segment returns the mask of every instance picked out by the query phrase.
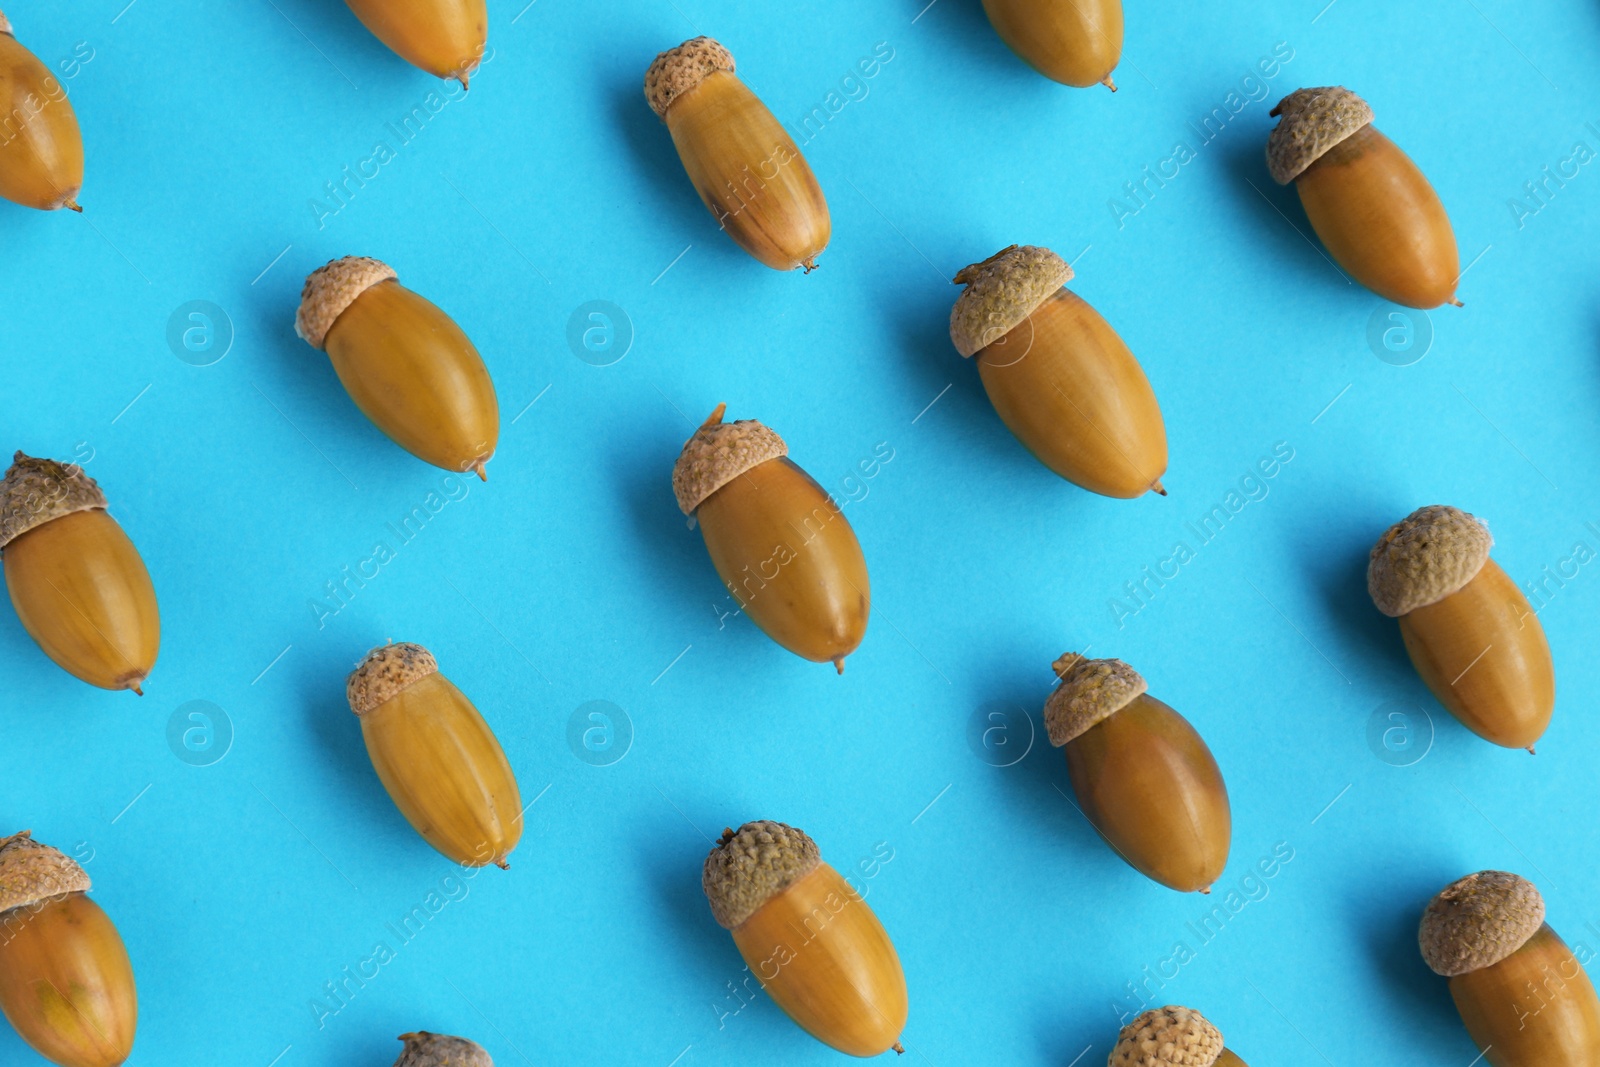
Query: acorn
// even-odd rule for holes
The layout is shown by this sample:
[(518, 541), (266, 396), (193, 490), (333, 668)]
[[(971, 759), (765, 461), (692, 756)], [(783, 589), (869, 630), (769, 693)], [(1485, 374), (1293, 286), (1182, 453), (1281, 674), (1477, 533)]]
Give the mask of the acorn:
[(346, 0), (347, 5), (363, 24), (389, 48), (409, 63), (437, 77), (457, 79), (467, 89), (470, 76), (477, 68), (485, 53), (488, 23), (485, 0)]
[(733, 55), (717, 41), (702, 35), (658, 55), (645, 74), (644, 91), (650, 106), (668, 127), (688, 176), (711, 214), (740, 247), (767, 266), (784, 272), (801, 266), (809, 273), (831, 238), (831, 224), (827, 204), (815, 176), (786, 130), (736, 75)]
[(421, 1031), (400, 1035), (405, 1047), (393, 1067), (493, 1067), (493, 1061), (485, 1050), (475, 1042), (457, 1037)]
[(890, 1049), (903, 1053), (899, 1040), (908, 1014), (907, 990), (900, 962), (888, 934), (858, 891), (832, 867), (821, 860), (817, 844), (803, 831), (778, 822), (759, 820), (725, 831), (704, 862), (702, 885), (716, 921), (731, 932), (740, 953), (773, 1001), (803, 1029), (837, 1051), (860, 1057), (876, 1056)]
[(1225, 1046), (1221, 1032), (1197, 1011), (1178, 1005), (1145, 1011), (1120, 1031), (1119, 1038), (1108, 1058), (1108, 1067), (1247, 1067), (1243, 1060)]
[(296, 333), (315, 348), (325, 349), (343, 385), (361, 411), (392, 440), (425, 462), (455, 472), (473, 471), (486, 481), (486, 465), (495, 452), (499, 431), (499, 410), (493, 382), (476, 348), (455, 322), (434, 304), (399, 284), (395, 271), (375, 258), (349, 256), (331, 261), (307, 277), (296, 319)]
[(1007, 46), (1038, 72), (1058, 82), (1077, 88), (1102, 84), (1116, 92), (1112, 73), (1120, 61), (1124, 32), (1122, 0), (982, 0), (992, 26)]
[(1589, 1067), (1600, 1062), (1600, 999), (1577, 957), (1545, 921), (1545, 904), (1536, 886), (1515, 874), (1490, 870), (1466, 876), (1443, 889), (1426, 908), (1419, 928), (1419, 945), (1425, 962), (1438, 974), (1448, 978), (1450, 991), (1465, 1027), (1491, 1067)]
[(1051, 745), (1064, 749), (1071, 781), (1084, 816), (1130, 866), (1174, 891), (1207, 893), (1226, 867), (1231, 841), (1231, 811), (1226, 787), (1214, 757), (1196, 730), (1172, 708), (1147, 694), (1147, 681), (1126, 663), (1113, 659), (1092, 660), (1068, 652), (1052, 665), (1061, 682), (1046, 701), (1044, 717)]
[(0, 485), (0, 555), (11, 600), (25, 629), (46, 654), (69, 673), (101, 689), (141, 691), (158, 656), (161, 622), (152, 582), (139, 553), (122, 528), (106, 511), (107, 500), (95, 481), (78, 466), (30, 457), (19, 450)]
[(870, 588), (863, 552), (839, 505), (805, 471), (787, 458), (787, 444), (773, 431), (755, 419), (722, 423), (726, 405), (721, 403), (683, 447), (671, 477), (679, 508), (698, 522), (714, 566), (735, 602), (769, 637), (788, 650), (813, 662), (832, 662), (842, 675), (845, 658), (856, 650), (864, 636), (870, 610)]
[(18, 1033), (36, 1052), (62, 1067), (117, 1067), (131, 1055), (137, 1020), (137, 998), (131, 961), (118, 931), (102, 909), (86, 895), (91, 881), (80, 865), (56, 849), (33, 841), (28, 830), (0, 840), (0, 1009)]
[(1089, 304), (1063, 286), (1075, 276), (1070, 266), (1047, 248), (1012, 245), (986, 260), (964, 268), (953, 280), (965, 287), (951, 311), (950, 336), (963, 357), (976, 356), (980, 378), (999, 416), (1016, 437), (1049, 469), (1081, 487), (1110, 497), (1133, 498), (1152, 491), (1165, 496), (1160, 480), (1168, 465), (1167, 441), (1160, 408), (1142, 368), (1119, 336)]
[(1367, 582), (1372, 601), (1383, 614), (1398, 618), (1404, 644), (1416, 670), (1441, 704), (1474, 733), (1500, 746), (1530, 750), (1547, 729), (1554, 709), (1555, 685), (1551, 655), (1541, 624), (1522, 592), (1489, 555), (1493, 540), (1485, 524), (1466, 512), (1448, 505), (1422, 507), (1386, 531), (1371, 551)]
[(1294, 181), (1307, 216), (1332, 257), (1362, 285), (1394, 303), (1428, 310), (1447, 303), (1461, 307), (1455, 295), (1460, 273), (1458, 249), (1448, 215), (1431, 185), (1410, 158), (1372, 125), (1374, 112), (1362, 98), (1341, 87), (1299, 89), (1279, 102), (1270, 115), (1283, 117), (1269, 136), (1266, 153), (1271, 175), (1282, 186)]
[(468, 698), (440, 672), (435, 657), (418, 644), (396, 643), (375, 649), (366, 656), (347, 680), (346, 693), (351, 710), (357, 715), (372, 764), (389, 795), (416, 831), (436, 850), (462, 866), (510, 866), (506, 858), (519, 842), (523, 828), (520, 794), (513, 772), (494, 733)]
[(79, 125), (63, 85), (37, 57), (15, 40), (10, 22), (0, 12), (0, 114), (6, 117), (0, 134), (0, 196), (22, 205), (43, 210), (68, 209), (82, 211), (75, 199), (83, 182), (83, 148)]

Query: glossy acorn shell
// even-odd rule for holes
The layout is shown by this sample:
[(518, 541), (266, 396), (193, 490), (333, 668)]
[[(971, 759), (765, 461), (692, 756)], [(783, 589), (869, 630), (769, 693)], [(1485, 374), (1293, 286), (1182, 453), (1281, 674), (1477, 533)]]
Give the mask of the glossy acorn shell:
[(1145, 693), (1063, 746), (1070, 777), (1084, 814), (1102, 836), (1132, 867), (1163, 885), (1182, 892), (1206, 891), (1225, 869), (1231, 842), (1231, 810), (1223, 777), (1207, 745), (1190, 724), (1173, 709)]
[(46, 654), (69, 673), (102, 689), (139, 691), (156, 660), (160, 641), (160, 618), (154, 589), (140, 554), (117, 522), (105, 510), (95, 509), (60, 516), (21, 534), (0, 550), (8, 591), (21, 623)]
[(484, 55), (487, 37), (488, 21), (485, 0), (346, 0), (348, 6), (366, 27), (394, 52), (411, 64), (437, 77), (458, 79), (464, 87)]
[(75, 200), (83, 181), (84, 158), (80, 129), (65, 89), (43, 63), (9, 33), (0, 32), (0, 116), (6, 116), (0, 127), (0, 196), (25, 206), (46, 210), (77, 206)]
[(1398, 618), (1404, 643), (1416, 670), (1440, 703), (1473, 732), (1495, 744), (1510, 748), (1531, 748), (1548, 728), (1554, 708), (1555, 684), (1551, 655), (1542, 627), (1525, 596), (1491, 558), (1463, 588), (1435, 603), (1414, 610)]
[(832, 236), (828, 206), (815, 176), (788, 133), (756, 95), (733, 73), (719, 69), (673, 99), (664, 117), (687, 174), (711, 214), (741, 248), (768, 267), (783, 271), (813, 267)]
[(1237, 1054), (1225, 1048), (1219, 1056), (1213, 1063), (1212, 1067), (1249, 1067)]
[(358, 716), (371, 762), (393, 802), (420, 835), (439, 852), (463, 866), (507, 865), (506, 858), (519, 842), (523, 830), (521, 798), (513, 772), (495, 735), (471, 701), (441, 674), (433, 673)]
[(842, 1052), (861, 1057), (880, 1055), (897, 1044), (907, 1018), (908, 1000), (904, 975), (892, 941), (869, 906), (838, 872), (823, 862), (773, 897), (731, 932), (739, 951), (772, 1000), (813, 1037)]
[(1322, 155), (1295, 180), (1307, 216), (1330, 254), (1356, 281), (1386, 299), (1405, 306), (1428, 309), (1454, 302), (1460, 269), (1457, 244), (1448, 215), (1434, 189), (1412, 160), (1396, 145), (1369, 123)]
[(1049, 469), (1081, 487), (1110, 497), (1133, 498), (1159, 488), (1168, 463), (1167, 440), (1159, 404), (1139, 363), (1110, 325), (1084, 300), (1064, 288), (1045, 300), (1027, 319), (975, 355), (981, 379), (997, 413), (1016, 437)]
[(21, 1037), (44, 1057), (64, 1067), (117, 1067), (129, 1057), (134, 1041), (137, 1018), (137, 998), (131, 962), (117, 930), (101, 908), (82, 892), (74, 892), (0, 913), (0, 1008)]
[(1526, 944), (1497, 964), (1449, 978), (1449, 988), (1464, 1024), (1491, 1067), (1592, 1067), (1600, 1062), (1600, 1001), (1588, 976), (1566, 943), (1545, 923)]
[(496, 449), (500, 425), (498, 404), (493, 382), (475, 347), (458, 325), (434, 304), (390, 278), (366, 288), (339, 315), (326, 335), (324, 347), (340, 380), (361, 411), (392, 440), (422, 460), (445, 469), (459, 472), (474, 471), (486, 478), (484, 468)]
[(864, 556), (848, 520), (815, 481), (786, 457), (762, 462), (719, 488), (700, 504), (695, 514), (716, 571), (742, 610), (773, 640), (795, 654), (815, 662), (833, 662), (842, 674), (844, 658), (854, 652), (864, 637), (870, 611), (870, 589)]
[(1120, 60), (1123, 45), (1124, 21), (1121, 0), (982, 0), (992, 26), (1007, 46), (1037, 71), (1058, 82), (1075, 87), (1087, 87), (1103, 83), (1114, 88), (1110, 76)]

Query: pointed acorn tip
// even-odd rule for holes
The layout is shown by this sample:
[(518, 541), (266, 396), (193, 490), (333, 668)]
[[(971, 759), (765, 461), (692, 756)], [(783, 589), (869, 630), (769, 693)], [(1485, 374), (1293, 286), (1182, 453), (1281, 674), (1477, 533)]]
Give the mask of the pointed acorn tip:
[(472, 468), (480, 479), (480, 480), (487, 483), (486, 463), (485, 459), (480, 458), (475, 463)]
[(129, 687), (134, 694), (141, 697), (144, 696), (141, 683), (132, 683)]
[(509, 870), (510, 865), (507, 859), (502, 858), (498, 860), (494, 861), (495, 866), (503, 870)]
[(1464, 307), (1464, 303), (1455, 296), (1453, 295), (1445, 302), (1448, 304), (1455, 307), (1460, 308)]
[(899, 1055), (903, 1055), (905, 1051), (900, 1041), (898, 1039), (889, 1047)]
[(1168, 493), (1159, 479), (1152, 484), (1151, 490), (1162, 497), (1166, 497)]
[(1115, 83), (1111, 74), (1109, 74), (1100, 82), (1114, 93), (1118, 91), (1118, 87)]
[(1208, 886), (1200, 890), (1200, 894), (1209, 896), (1212, 892), (1212, 887)]
[(1531, 755), (1536, 755), (1535, 746), (1531, 745), (1527, 747), (1527, 752)]
[(845, 656), (839, 656), (834, 658), (832, 662), (835, 666), (838, 675), (843, 675), (845, 668)]
[(77, 202), (75, 198), (70, 197), (63, 202), (63, 206), (76, 213), (83, 214), (83, 209)]

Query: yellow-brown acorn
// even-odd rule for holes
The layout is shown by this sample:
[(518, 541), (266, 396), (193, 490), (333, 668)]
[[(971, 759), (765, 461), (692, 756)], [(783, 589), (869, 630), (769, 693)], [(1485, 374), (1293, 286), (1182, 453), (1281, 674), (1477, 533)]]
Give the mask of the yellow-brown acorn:
[(1037, 71), (1058, 82), (1075, 87), (1088, 87), (1099, 83), (1117, 91), (1111, 75), (1121, 58), (1124, 32), (1124, 20), (1121, 0), (983, 0), (984, 8), (997, 34), (1011, 49)]
[(97, 483), (78, 466), (30, 457), (19, 451), (0, 485), (0, 555), (11, 600), (25, 629), (52, 660), (73, 675), (99, 688), (139, 692), (160, 651), (160, 621), (155, 592), (142, 558), (122, 528), (106, 511), (107, 502)]
[(402, 1035), (398, 1038), (406, 1044), (393, 1067), (494, 1067), (492, 1059), (482, 1047), (467, 1039), (422, 1031)]
[(1428, 967), (1446, 978), (1463, 1024), (1491, 1067), (1592, 1067), (1600, 1062), (1600, 999), (1577, 957), (1545, 921), (1545, 904), (1536, 886), (1515, 874), (1491, 870), (1469, 875), (1444, 888), (1427, 906), (1419, 930), (1419, 946)]
[(485, 54), (488, 24), (485, 0), (346, 0), (347, 5), (366, 27), (394, 52), (411, 64), (437, 77), (458, 79), (464, 88)]
[(842, 675), (845, 658), (856, 650), (864, 636), (870, 611), (870, 585), (861, 548), (838, 503), (787, 456), (787, 445), (777, 434), (755, 419), (723, 423), (726, 404), (721, 404), (685, 444), (672, 473), (673, 488), (682, 512), (697, 519), (715, 568), (737, 605), (772, 639), (791, 652), (815, 662), (832, 662)]
[(463, 866), (509, 866), (506, 858), (519, 842), (523, 828), (520, 794), (513, 772), (495, 735), (471, 701), (440, 672), (432, 654), (417, 644), (395, 643), (371, 651), (347, 680), (348, 703), (357, 716), (372, 764), (389, 795), (417, 832), (439, 852)]
[(1373, 111), (1361, 97), (1341, 87), (1299, 89), (1282, 100), (1270, 114), (1283, 117), (1268, 138), (1267, 159), (1272, 176), (1281, 186), (1294, 182), (1309, 220), (1333, 258), (1359, 283), (1394, 303), (1425, 309), (1460, 303), (1455, 296), (1460, 274), (1458, 249), (1449, 218), (1432, 185), (1407, 155), (1373, 126)]
[(668, 127), (688, 176), (711, 214), (740, 247), (767, 266), (786, 271), (802, 266), (808, 274), (831, 239), (831, 223), (827, 204), (817, 180), (790, 136), (757, 96), (737, 77), (732, 53), (709, 37), (697, 37), (658, 55), (645, 74), (644, 91), (649, 104)]
[(817, 844), (803, 831), (778, 822), (762, 820), (725, 831), (704, 862), (702, 886), (718, 923), (730, 931), (743, 958), (776, 1004), (812, 1036), (839, 1051), (859, 1057), (875, 1056), (891, 1049), (903, 1053), (899, 1040), (909, 1010), (904, 974), (890, 937), (858, 891), (821, 857)]
[(1084, 815), (1119, 855), (1142, 874), (1174, 890), (1208, 892), (1225, 868), (1231, 844), (1231, 811), (1225, 784), (1214, 757), (1196, 730), (1172, 708), (1148, 695), (1146, 680), (1127, 664), (1115, 659), (1092, 660), (1068, 652), (1052, 665), (1061, 682), (1045, 704), (1044, 717), (1051, 744), (1064, 749), (1072, 784)]
[(15, 40), (9, 20), (0, 12), (0, 116), (6, 117), (0, 128), (0, 196), (23, 205), (44, 210), (67, 209), (82, 211), (75, 199), (83, 183), (83, 147), (78, 122), (63, 85), (37, 57)]
[(1499, 746), (1531, 750), (1551, 721), (1555, 698), (1554, 670), (1542, 626), (1522, 592), (1489, 555), (1493, 540), (1485, 524), (1458, 508), (1428, 505), (1388, 529), (1370, 552), (1368, 591), (1381, 613), (1398, 618), (1405, 647), (1418, 673), (1441, 704), (1473, 732)]
[(1016, 437), (1050, 470), (1084, 488), (1110, 497), (1133, 498), (1152, 491), (1165, 496), (1160, 480), (1168, 464), (1167, 440), (1160, 408), (1141, 366), (1119, 336), (1089, 304), (1064, 287), (1074, 272), (1060, 257), (1046, 248), (1014, 245), (959, 272), (953, 281), (966, 286), (951, 309), (950, 336), (960, 354), (976, 360), (981, 380), (999, 416)]
[(117, 1067), (131, 1055), (137, 1020), (137, 998), (131, 961), (117, 930), (101, 908), (86, 895), (91, 883), (81, 866), (54, 848), (33, 841), (28, 830), (0, 840), (0, 1009), (22, 1038), (43, 1056), (62, 1067)]
[(1225, 1046), (1221, 1032), (1198, 1012), (1180, 1005), (1145, 1011), (1120, 1031), (1119, 1038), (1108, 1058), (1108, 1067), (1247, 1067), (1243, 1060)]
[(455, 472), (473, 471), (486, 480), (486, 465), (495, 452), (499, 431), (499, 408), (493, 382), (476, 348), (455, 322), (434, 304), (401, 285), (392, 269), (376, 259), (349, 256), (329, 262), (307, 277), (296, 319), (296, 332), (314, 348), (325, 349), (339, 378), (360, 410), (393, 441), (427, 463)]

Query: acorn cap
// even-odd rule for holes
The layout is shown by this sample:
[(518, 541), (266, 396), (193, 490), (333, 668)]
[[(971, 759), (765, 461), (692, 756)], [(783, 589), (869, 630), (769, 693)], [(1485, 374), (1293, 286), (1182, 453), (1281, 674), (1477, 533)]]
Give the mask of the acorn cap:
[(458, 1037), (420, 1031), (399, 1035), (405, 1046), (394, 1067), (493, 1067), (493, 1061), (485, 1050), (474, 1042)]
[(1371, 550), (1367, 581), (1370, 597), (1381, 612), (1395, 618), (1440, 601), (1460, 590), (1477, 575), (1487, 560), (1494, 540), (1484, 523), (1468, 513), (1452, 506), (1424, 506), (1387, 530)]
[(735, 74), (735, 61), (728, 49), (710, 37), (700, 36), (659, 54), (648, 68), (644, 81), (644, 93), (651, 107), (664, 122), (670, 105), (677, 97), (695, 87), (708, 76), (718, 70)]
[(1061, 683), (1048, 697), (1043, 712), (1051, 745), (1061, 748), (1147, 691), (1147, 682), (1131, 666), (1118, 659), (1087, 659), (1076, 653), (1068, 652), (1051, 665)]
[(437, 661), (428, 650), (415, 643), (395, 643), (371, 650), (347, 679), (347, 698), (352, 711), (359, 716), (371, 711), (416, 683), (438, 672)]
[(709, 854), (703, 866), (702, 886), (714, 916), (721, 926), (731, 930), (741, 925), (768, 901), (821, 864), (820, 853), (817, 844), (801, 830), (776, 821), (759, 820), (746, 823), (736, 831), (727, 829)]
[(780, 436), (757, 420), (741, 420), (730, 423), (721, 422), (727, 404), (720, 404), (684, 445), (672, 473), (673, 489), (681, 510), (687, 515), (692, 514), (702, 502), (727, 483), (764, 462), (787, 456), (787, 445)]
[(53, 520), (76, 512), (107, 508), (107, 501), (97, 483), (78, 466), (29, 456), (17, 450), (12, 465), (0, 481), (0, 550), (20, 535)]
[(1071, 267), (1055, 253), (1044, 247), (1012, 245), (983, 261), (963, 268), (953, 279), (954, 283), (967, 286), (958, 297), (951, 312), (950, 335), (961, 356), (971, 357), (1022, 323), (1045, 301), (1074, 277)]
[(326, 335), (340, 315), (368, 288), (380, 282), (397, 278), (396, 272), (381, 261), (369, 257), (347, 256), (329, 262), (308, 276), (304, 285), (295, 324), (297, 334), (315, 348), (323, 349)]
[(89, 877), (80, 865), (57, 849), (32, 840), (30, 831), (23, 831), (0, 840), (0, 915), (15, 908), (37, 905), (51, 898), (75, 892), (87, 892), (91, 885)]
[(1531, 882), (1513, 873), (1489, 870), (1469, 875), (1446, 887), (1427, 905), (1419, 928), (1419, 945), (1426, 964), (1440, 976), (1453, 977), (1495, 965), (1519, 950), (1545, 923), (1545, 904), (1539, 891)]
[(1145, 1011), (1120, 1031), (1119, 1038), (1108, 1059), (1108, 1067), (1211, 1067), (1224, 1051), (1224, 1040), (1219, 1030), (1198, 1012), (1178, 1005)]
[(1277, 184), (1288, 185), (1331, 149), (1374, 120), (1373, 110), (1362, 98), (1342, 87), (1301, 88), (1282, 99), (1269, 114), (1283, 117), (1267, 138), (1266, 156), (1269, 170)]

